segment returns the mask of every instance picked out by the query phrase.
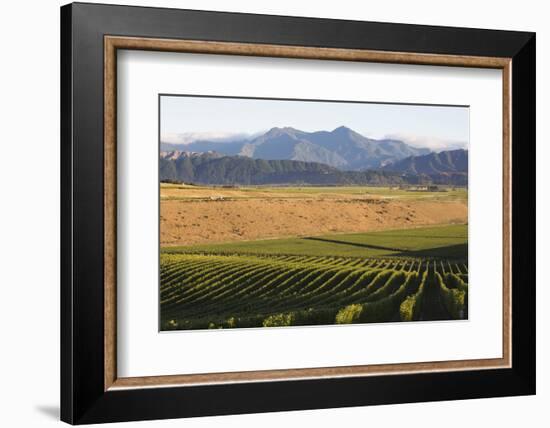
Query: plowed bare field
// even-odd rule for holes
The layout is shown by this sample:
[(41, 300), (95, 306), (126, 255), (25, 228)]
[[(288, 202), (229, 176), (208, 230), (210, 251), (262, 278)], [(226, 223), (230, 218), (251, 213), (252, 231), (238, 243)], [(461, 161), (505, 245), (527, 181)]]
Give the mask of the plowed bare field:
[(412, 192), (379, 188), (344, 187), (326, 188), (219, 188), (163, 185), (161, 189), (160, 220), (161, 246), (175, 246), (262, 239), (269, 238), (329, 234), (328, 233), (365, 232), (440, 224), (456, 224), (467, 223), (467, 192), (450, 190), (446, 192)]

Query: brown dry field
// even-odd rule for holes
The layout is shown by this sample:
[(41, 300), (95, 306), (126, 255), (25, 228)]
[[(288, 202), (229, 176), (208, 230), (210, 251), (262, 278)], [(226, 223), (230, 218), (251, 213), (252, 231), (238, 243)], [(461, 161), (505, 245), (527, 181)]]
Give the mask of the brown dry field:
[(329, 189), (305, 188), (258, 188), (230, 189), (163, 185), (161, 189), (160, 220), (161, 246), (173, 246), (261, 239), (268, 238), (318, 235), (331, 233), (364, 232), (430, 225), (466, 223), (468, 217), (467, 197), (455, 197), (453, 193), (430, 196), (426, 194), (399, 191), (395, 192), (376, 191), (371, 188), (333, 188)]

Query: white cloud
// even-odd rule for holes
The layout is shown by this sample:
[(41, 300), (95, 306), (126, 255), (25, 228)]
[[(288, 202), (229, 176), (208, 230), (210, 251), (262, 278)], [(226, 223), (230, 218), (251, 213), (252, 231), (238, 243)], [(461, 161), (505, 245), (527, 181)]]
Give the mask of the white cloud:
[(249, 138), (248, 134), (241, 133), (221, 132), (188, 132), (186, 133), (165, 133), (161, 134), (161, 140), (163, 143), (178, 144), (189, 144), (200, 140), (204, 140), (222, 142), (229, 142)]
[(411, 146), (421, 148), (428, 148), (434, 151), (461, 149), (468, 149), (468, 143), (464, 141), (456, 141), (430, 136), (422, 136), (404, 133), (395, 133), (386, 135), (383, 138), (390, 139), (395, 139), (400, 140)]

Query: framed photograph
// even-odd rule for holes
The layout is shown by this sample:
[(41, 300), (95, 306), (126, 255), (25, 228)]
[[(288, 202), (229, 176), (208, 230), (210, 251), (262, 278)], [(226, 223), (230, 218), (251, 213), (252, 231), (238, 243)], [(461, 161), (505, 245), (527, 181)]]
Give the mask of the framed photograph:
[(534, 33), (75, 3), (61, 8), (61, 153), (62, 159), (61, 420), (75, 424), (535, 394), (535, 39)]

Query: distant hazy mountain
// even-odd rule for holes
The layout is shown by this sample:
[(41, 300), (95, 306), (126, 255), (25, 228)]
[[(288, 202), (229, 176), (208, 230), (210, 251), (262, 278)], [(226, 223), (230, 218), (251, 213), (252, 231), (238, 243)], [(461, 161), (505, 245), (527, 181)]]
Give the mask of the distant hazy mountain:
[(243, 156), (227, 156), (214, 152), (199, 153), (174, 151), (175, 152), (162, 152), (160, 158), (160, 177), (162, 181), (172, 180), (190, 183), (224, 185), (298, 184), (323, 185), (392, 185), (424, 183), (449, 184), (462, 184), (449, 181), (449, 177), (443, 176), (430, 177), (426, 175), (418, 176), (407, 176), (397, 172), (379, 170), (357, 171), (342, 171), (338, 169), (321, 163), (286, 160), (273, 160), (255, 159)]
[(267, 132), (254, 138), (228, 142), (210, 141), (203, 140), (183, 145), (177, 145), (161, 143), (161, 151), (180, 150), (199, 152), (215, 151), (230, 156), (239, 155), (256, 159), (273, 160), (290, 160), (321, 163), (344, 170), (362, 170), (379, 168), (385, 165), (405, 158), (430, 153), (429, 149), (412, 147), (402, 141), (393, 139), (385, 139), (379, 140), (368, 138), (346, 127), (339, 127), (332, 131), (305, 132), (289, 127), (283, 128), (273, 128)]
[(437, 174), (460, 173), (468, 173), (468, 152), (462, 148), (457, 150), (445, 151), (418, 156), (411, 156), (401, 160), (386, 165), (382, 168), (387, 171), (393, 171), (408, 174), (426, 174), (430, 175)]

